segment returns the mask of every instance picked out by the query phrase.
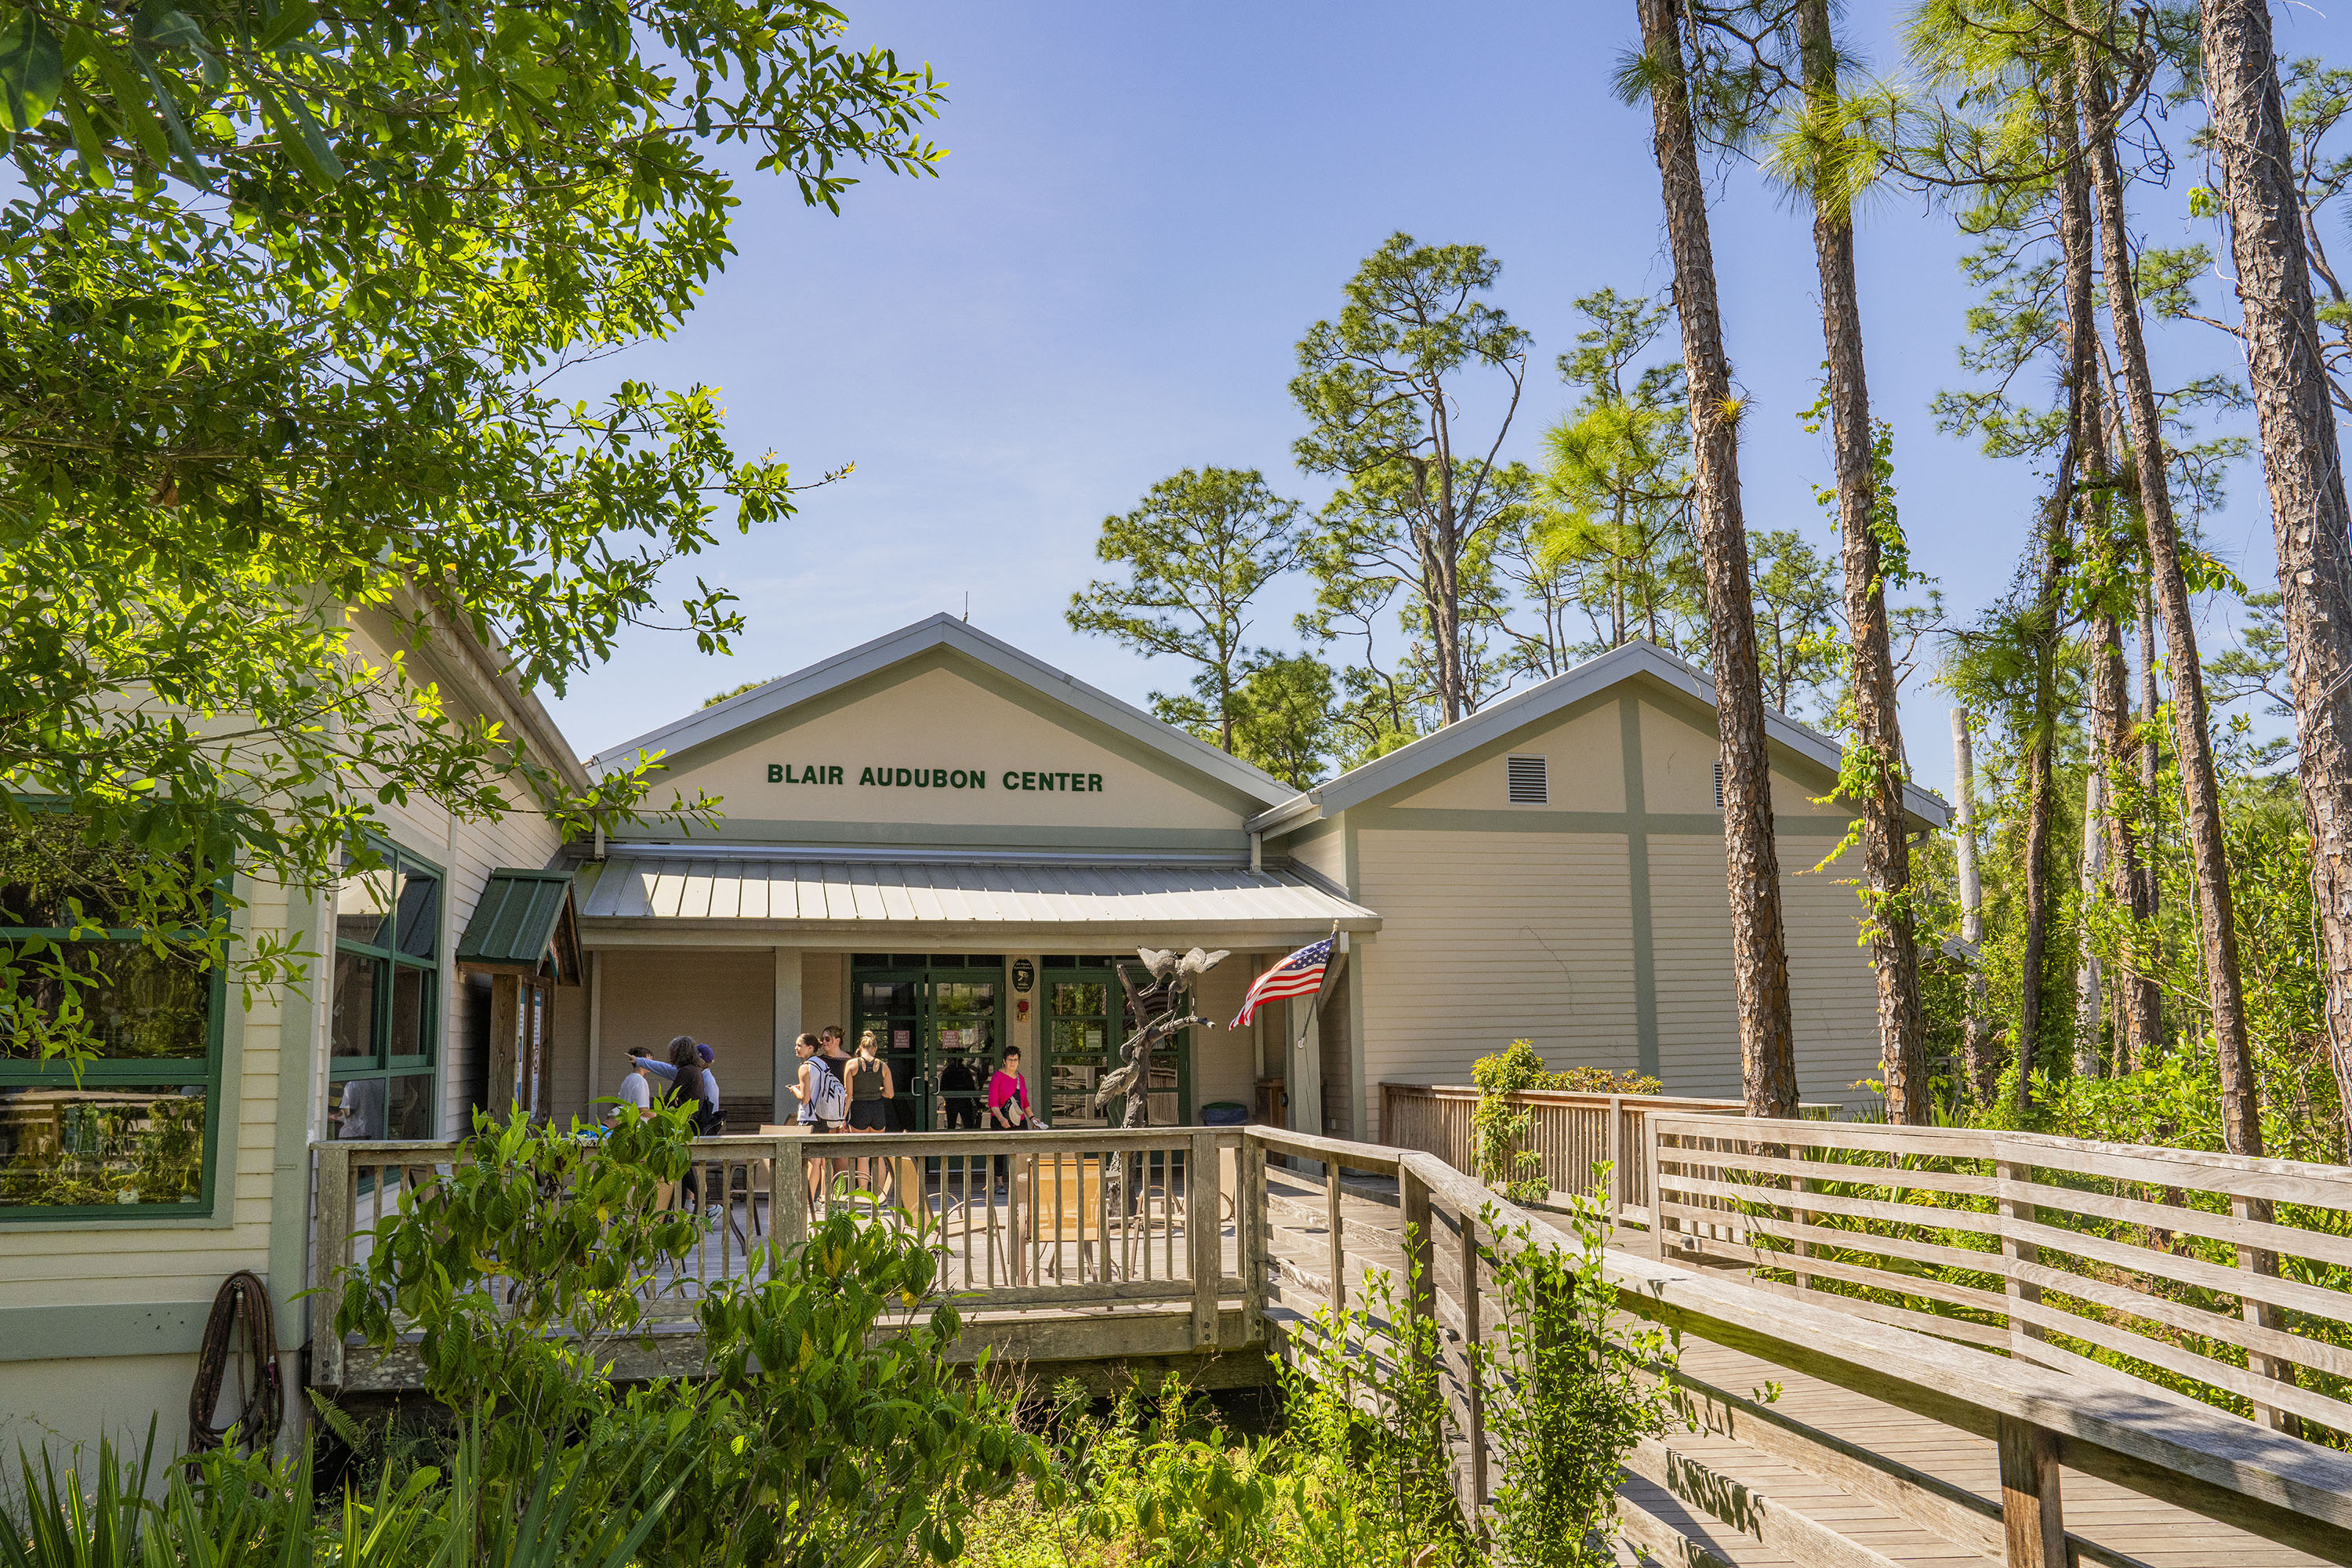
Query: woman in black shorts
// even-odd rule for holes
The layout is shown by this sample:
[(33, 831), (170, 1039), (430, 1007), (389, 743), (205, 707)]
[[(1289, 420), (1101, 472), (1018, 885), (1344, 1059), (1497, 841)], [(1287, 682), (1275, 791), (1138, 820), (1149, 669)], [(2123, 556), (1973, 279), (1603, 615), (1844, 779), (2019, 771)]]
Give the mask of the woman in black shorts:
[[(896, 1089), (889, 1064), (878, 1058), (879, 1043), (875, 1031), (863, 1032), (856, 1054), (844, 1066), (843, 1075), (851, 1098), (847, 1123), (851, 1131), (885, 1132), (890, 1131), (887, 1108)], [(862, 1157), (858, 1162), (860, 1179), (873, 1191), (871, 1162)]]

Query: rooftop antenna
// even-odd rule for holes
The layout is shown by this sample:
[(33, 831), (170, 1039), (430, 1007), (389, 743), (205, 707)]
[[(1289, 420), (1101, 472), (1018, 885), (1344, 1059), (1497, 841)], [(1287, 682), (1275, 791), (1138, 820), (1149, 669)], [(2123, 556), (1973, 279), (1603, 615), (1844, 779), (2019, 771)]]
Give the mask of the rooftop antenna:
[(962, 617), (963, 622), (968, 624), (970, 620), (970, 594), (967, 588), (964, 596), (964, 608)]

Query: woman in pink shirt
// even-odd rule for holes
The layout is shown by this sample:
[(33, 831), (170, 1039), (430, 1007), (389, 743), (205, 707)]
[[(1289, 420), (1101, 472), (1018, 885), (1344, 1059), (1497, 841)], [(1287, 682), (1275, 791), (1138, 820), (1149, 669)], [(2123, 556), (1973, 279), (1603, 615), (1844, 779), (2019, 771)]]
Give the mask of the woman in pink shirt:
[[(1017, 1131), (1029, 1123), (1031, 1117), (1025, 1080), (1021, 1074), (1021, 1054), (1018, 1047), (1007, 1047), (1000, 1066), (990, 1078), (986, 1092), (986, 1112), (990, 1126), (1007, 1131)], [(1002, 1192), (1008, 1173), (1008, 1159), (999, 1154), (993, 1161), (994, 1185)]]

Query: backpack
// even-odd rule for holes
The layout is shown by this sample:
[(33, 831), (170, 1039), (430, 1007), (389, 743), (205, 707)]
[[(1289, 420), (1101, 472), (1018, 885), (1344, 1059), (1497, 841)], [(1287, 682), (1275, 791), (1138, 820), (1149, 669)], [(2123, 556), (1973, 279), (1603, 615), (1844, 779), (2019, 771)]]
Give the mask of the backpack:
[(840, 1123), (846, 1120), (849, 1108), (848, 1090), (836, 1068), (826, 1058), (817, 1057), (809, 1059), (818, 1064), (820, 1070), (814, 1096), (814, 1115), (828, 1123)]
[(672, 1104), (691, 1104), (696, 1108), (693, 1122), (695, 1135), (698, 1137), (717, 1136), (720, 1131), (723, 1124), (719, 1107), (704, 1099), (698, 1071), (695, 1083), (689, 1087), (683, 1073), (673, 1084), (668, 1098)]

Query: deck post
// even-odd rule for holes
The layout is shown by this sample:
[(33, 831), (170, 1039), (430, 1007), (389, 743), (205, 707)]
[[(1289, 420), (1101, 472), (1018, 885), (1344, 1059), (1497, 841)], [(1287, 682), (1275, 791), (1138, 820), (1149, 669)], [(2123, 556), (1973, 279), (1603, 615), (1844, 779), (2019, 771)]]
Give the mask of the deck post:
[(330, 1142), (314, 1145), (317, 1160), (315, 1275), (311, 1284), (321, 1291), (311, 1311), (312, 1380), (324, 1388), (339, 1388), (343, 1381), (344, 1344), (335, 1326), (334, 1289), (337, 1275), (348, 1263), (352, 1206), (350, 1150)]
[[(2036, 1361), (2030, 1347), (2045, 1337), (2040, 1324), (2021, 1321), (2015, 1312), (2010, 1314), (2011, 1355)], [(2013, 1303), (2038, 1304), (2041, 1300), (2041, 1287), (2021, 1281), (2013, 1270), (2004, 1269), (2004, 1293)], [(2011, 1237), (2004, 1226), (2000, 1248), (2005, 1258), (2031, 1264), (2040, 1261), (2037, 1245)], [(2032, 1170), (2032, 1164), (2006, 1159), (1996, 1159), (1995, 1174), (2004, 1190), (2011, 1183), (2030, 1183)], [(2037, 1209), (2033, 1203), (2003, 1195), (1999, 1202), (2000, 1214), (2004, 1219), (2034, 1222)]]
[(778, 1248), (788, 1249), (805, 1244), (809, 1227), (810, 1194), (804, 1149), (810, 1135), (798, 1132), (776, 1136), (773, 1142), (770, 1227)]
[(1482, 1334), (1477, 1217), (1465, 1211), (1459, 1214), (1460, 1236), (1461, 1299), (1465, 1323), (1465, 1380), (1466, 1386), (1466, 1436), (1470, 1451), (1471, 1519), (1474, 1530), (1487, 1496), (1487, 1455), (1482, 1379), (1479, 1361)]
[(1607, 1218), (1612, 1235), (1621, 1226), (1627, 1180), (1622, 1155), (1622, 1096), (1612, 1095), (1608, 1100), (1605, 1137), (1606, 1156), (1610, 1168), (1605, 1195)]
[(1663, 1261), (1665, 1257), (1664, 1198), (1661, 1178), (1658, 1119), (1655, 1111), (1646, 1111), (1642, 1115), (1640, 1140), (1644, 1178), (1649, 1232), (1649, 1252), (1652, 1257)]
[(1264, 1320), (1268, 1290), (1267, 1275), (1270, 1243), (1265, 1149), (1262, 1143), (1244, 1135), (1236, 1166), (1240, 1190), (1235, 1195), (1237, 1254), (1244, 1284), (1244, 1344), (1257, 1345), (1264, 1342)]
[[(2297, 1381), (2293, 1363), (2248, 1350), (2247, 1369), (2254, 1375), (2291, 1384)], [(2277, 1254), (2239, 1244), (2235, 1249), (2237, 1268), (2251, 1274), (2272, 1277), (2278, 1275)], [(2260, 1328), (2276, 1330), (2283, 1326), (2281, 1311), (2269, 1303), (2242, 1294), (2242, 1316), (2246, 1322)], [(2230, 1211), (2236, 1219), (2267, 1224), (2274, 1220), (2273, 1206), (2269, 1200), (2232, 1195)], [(2273, 1430), (2294, 1432), (2300, 1426), (2294, 1415), (2258, 1400), (2252, 1402), (2252, 1415), (2257, 1424)]]
[(1402, 1217), (1405, 1227), (1405, 1260), (1409, 1280), (1409, 1308), (1416, 1317), (1434, 1316), (1435, 1298), (1433, 1223), (1431, 1188), (1407, 1166), (1399, 1167)]
[(1345, 1276), (1345, 1248), (1341, 1206), (1340, 1168), (1336, 1161), (1327, 1159), (1324, 1163), (1326, 1180), (1326, 1216), (1328, 1271), (1328, 1294), (1335, 1328), (1348, 1308), (1348, 1295)]
[(1221, 1301), (1222, 1226), (1218, 1213), (1220, 1164), (1214, 1131), (1202, 1130), (1192, 1132), (1188, 1153), (1185, 1198), (1190, 1261), (1192, 1278), (1193, 1342), (1196, 1348), (1211, 1348), (1217, 1343)]
[(2047, 1431), (2005, 1415), (1999, 1418), (1998, 1445), (2006, 1551), (2005, 1568), (2068, 1568), (2069, 1561), (2061, 1496), (2061, 1473), (2055, 1436)]

